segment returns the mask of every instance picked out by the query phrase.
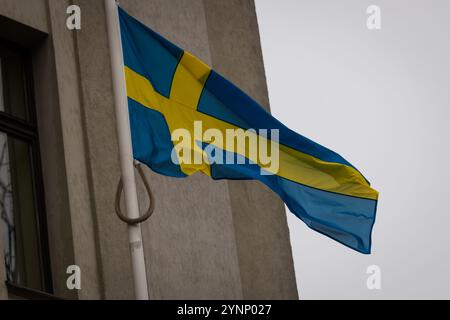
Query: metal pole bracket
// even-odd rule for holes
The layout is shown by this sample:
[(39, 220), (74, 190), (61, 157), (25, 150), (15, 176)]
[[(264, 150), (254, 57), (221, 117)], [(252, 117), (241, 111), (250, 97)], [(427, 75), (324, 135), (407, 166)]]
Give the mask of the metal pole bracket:
[(155, 205), (154, 197), (149, 184), (146, 178), (142, 168), (139, 162), (135, 161), (134, 166), (137, 170), (144, 184), (146, 190), (148, 194), (150, 203), (149, 202), (149, 207), (145, 214), (137, 218), (133, 219), (129, 218), (123, 214), (120, 207), (120, 203), (121, 195), (123, 191), (123, 184), (122, 179), (120, 179), (116, 193), (115, 204), (115, 209), (116, 213), (120, 220), (130, 225), (136, 225), (141, 223), (149, 219), (152, 215), (154, 211)]

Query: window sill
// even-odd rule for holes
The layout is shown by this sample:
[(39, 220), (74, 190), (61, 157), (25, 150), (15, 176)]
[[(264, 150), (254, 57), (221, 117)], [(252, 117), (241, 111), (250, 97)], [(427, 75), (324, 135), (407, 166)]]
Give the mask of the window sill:
[(10, 296), (18, 298), (16, 299), (33, 300), (63, 300), (63, 299), (53, 295), (36, 290), (30, 289), (6, 282), (9, 297)]

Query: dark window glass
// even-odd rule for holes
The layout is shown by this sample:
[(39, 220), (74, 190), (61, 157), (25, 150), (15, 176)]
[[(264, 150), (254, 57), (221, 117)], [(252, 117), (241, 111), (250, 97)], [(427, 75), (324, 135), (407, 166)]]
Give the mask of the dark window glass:
[(0, 55), (0, 78), (2, 86), (2, 90), (0, 96), (1, 99), (0, 104), (0, 110), (23, 120), (30, 120), (27, 110), (27, 99), (25, 81), (24, 63), (20, 56), (16, 54), (16, 56), (12, 50), (2, 47)]
[(4, 44), (0, 40), (0, 243), (2, 247), (0, 252), (4, 259), (7, 280), (9, 284), (41, 291), (51, 292), (51, 278), (50, 273), (41, 176), (39, 158), (37, 129), (32, 114), (32, 99), (30, 87), (31, 74), (29, 72), (28, 62), (26, 53), (17, 48)]
[(2, 64), (2, 60), (0, 56), (0, 111), (5, 111), (4, 99), (3, 90), (3, 77), (2, 73), (3, 71)]
[(7, 276), (8, 281), (19, 285), (42, 290), (41, 267), (39, 252), (39, 242), (37, 230), (35, 196), (32, 188), (33, 184), (30, 147), (26, 142), (10, 137), (0, 132), (0, 215), (3, 226), (3, 232), (4, 253)]

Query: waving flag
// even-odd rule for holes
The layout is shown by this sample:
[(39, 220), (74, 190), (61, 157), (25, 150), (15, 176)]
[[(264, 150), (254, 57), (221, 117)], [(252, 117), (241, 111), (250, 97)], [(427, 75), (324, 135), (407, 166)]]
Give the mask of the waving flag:
[[(202, 172), (214, 179), (255, 179), (265, 184), (280, 196), (292, 212), (311, 228), (342, 243), (362, 253), (371, 253), (371, 233), (375, 219), (378, 194), (358, 170), (338, 154), (290, 130), (267, 112), (250, 97), (190, 53), (181, 49), (139, 22), (119, 7), (119, 16), (134, 158), (147, 165), (155, 172), (172, 177), (185, 177), (197, 172)], [(245, 130), (251, 133), (246, 138), (256, 137), (259, 141), (270, 142), (271, 151), (279, 150), (277, 169), (272, 170), (248, 149), (231, 148), (221, 142), (207, 139), (196, 131), (199, 122), (202, 130), (213, 130), (226, 136), (228, 130), (233, 130), (241, 135)], [(180, 129), (192, 134), (194, 141), (189, 145), (193, 154), (204, 155), (209, 146), (213, 145), (216, 152), (222, 151), (225, 158), (241, 157), (249, 161), (228, 163), (189, 162), (174, 158), (173, 134)], [(277, 139), (271, 134), (272, 130), (278, 130)]]

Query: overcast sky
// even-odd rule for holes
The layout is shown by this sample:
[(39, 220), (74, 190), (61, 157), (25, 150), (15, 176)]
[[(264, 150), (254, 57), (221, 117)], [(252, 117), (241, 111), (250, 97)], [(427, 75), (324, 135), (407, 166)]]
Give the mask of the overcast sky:
[[(272, 111), (275, 116), (292, 129), (339, 153), (362, 171), (380, 193), (379, 207), (373, 237), (373, 254), (368, 256), (357, 253), (309, 229), (292, 214), (288, 214), (292, 246), (300, 297), (304, 299), (332, 299), (450, 298), (450, 184), (450, 19), (450, 1), (404, 0), (375, 1), (355, 0), (255, 0), (258, 16)], [(366, 285), (366, 270), (369, 265), (378, 265), (381, 271), (381, 290), (369, 290)], [(366, 25), (368, 6), (373, 4), (381, 7), (381, 30), (369, 30)]]

